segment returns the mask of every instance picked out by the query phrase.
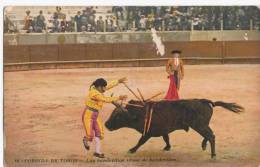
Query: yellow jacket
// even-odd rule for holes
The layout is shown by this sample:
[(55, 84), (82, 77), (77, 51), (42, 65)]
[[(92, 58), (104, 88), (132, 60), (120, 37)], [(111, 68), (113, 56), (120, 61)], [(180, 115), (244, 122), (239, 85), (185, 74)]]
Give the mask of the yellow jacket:
[[(94, 87), (96, 86), (92, 86), (89, 91), (85, 104), (89, 107), (99, 110), (101, 110), (104, 102), (106, 103), (110, 103), (114, 101), (118, 101), (120, 99), (117, 97), (107, 97), (103, 95), (104, 94), (100, 92)], [(109, 82), (107, 86), (106, 85), (106, 90), (108, 90), (118, 85), (119, 84), (118, 80), (114, 80), (110, 82)]]

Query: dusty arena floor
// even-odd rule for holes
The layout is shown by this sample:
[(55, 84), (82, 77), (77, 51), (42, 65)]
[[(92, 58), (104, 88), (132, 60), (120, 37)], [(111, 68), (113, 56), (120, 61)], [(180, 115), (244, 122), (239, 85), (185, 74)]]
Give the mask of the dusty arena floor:
[[(152, 138), (133, 155), (127, 154), (128, 149), (136, 144), (140, 136), (136, 131), (126, 128), (111, 132), (106, 129), (103, 144), (103, 151), (107, 158), (100, 161), (92, 157), (93, 145), (89, 153), (83, 148), (82, 139), (84, 133), (81, 118), (86, 94), (92, 81), (99, 77), (103, 77), (109, 80), (127, 76), (129, 86), (134, 89), (139, 88), (147, 98), (156, 93), (167, 90), (169, 81), (163, 67), (141, 68), (86, 69), (68, 69), (10, 72), (4, 72), (4, 122), (5, 144), (5, 162), (8, 167), (15, 166), (99, 166), (173, 166), (189, 167), (193, 166), (204, 167), (214, 166), (236, 167), (240, 166), (255, 167), (260, 166), (260, 65), (186, 65), (185, 70), (185, 77), (181, 85), (180, 98), (207, 98), (213, 100), (221, 100), (229, 102), (235, 102), (245, 107), (246, 111), (241, 114), (235, 114), (218, 107), (216, 107), (210, 124), (216, 136), (216, 146), (217, 160), (210, 160), (210, 147), (208, 146), (206, 151), (202, 151), (201, 146), (202, 137), (191, 129), (188, 133), (181, 131), (177, 131), (170, 134), (170, 141), (173, 147), (170, 152), (161, 151), (165, 145), (162, 138)], [(134, 98), (122, 84), (121, 85), (106, 93), (110, 95), (113, 91), (115, 95), (124, 94), (129, 95), (129, 99)], [(110, 104), (106, 104), (102, 112), (103, 123), (107, 119), (114, 107)]]

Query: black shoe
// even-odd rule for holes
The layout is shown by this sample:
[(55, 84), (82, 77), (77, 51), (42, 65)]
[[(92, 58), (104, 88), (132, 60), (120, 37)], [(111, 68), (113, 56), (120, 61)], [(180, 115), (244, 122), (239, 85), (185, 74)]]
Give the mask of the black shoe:
[(104, 154), (101, 153), (101, 154), (95, 152), (93, 155), (96, 157), (101, 158), (105, 158)]
[(91, 149), (90, 148), (87, 142), (86, 136), (83, 137), (83, 142), (84, 146), (86, 149), (87, 150)]

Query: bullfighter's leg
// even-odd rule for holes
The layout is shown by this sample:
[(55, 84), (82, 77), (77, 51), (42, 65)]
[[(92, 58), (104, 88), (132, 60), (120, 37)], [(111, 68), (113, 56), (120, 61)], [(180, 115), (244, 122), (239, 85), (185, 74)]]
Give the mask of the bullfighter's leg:
[(171, 146), (169, 142), (169, 135), (167, 134), (162, 136), (164, 137), (163, 138), (166, 144), (166, 146), (164, 148), (165, 151), (169, 151), (171, 148)]
[(138, 149), (139, 147), (143, 145), (146, 141), (150, 139), (151, 136), (147, 134), (146, 135), (141, 137), (138, 142), (137, 145), (129, 150), (128, 153), (135, 153)]
[(83, 141), (84, 147), (87, 149), (85, 150), (89, 150), (90, 148), (89, 144), (88, 143), (88, 142), (92, 142), (92, 141), (94, 137), (93, 122), (93, 118), (92, 120), (93, 114), (93, 113), (89, 111), (84, 111), (83, 116), (82, 114), (82, 119), (86, 135), (86, 136), (83, 137)]

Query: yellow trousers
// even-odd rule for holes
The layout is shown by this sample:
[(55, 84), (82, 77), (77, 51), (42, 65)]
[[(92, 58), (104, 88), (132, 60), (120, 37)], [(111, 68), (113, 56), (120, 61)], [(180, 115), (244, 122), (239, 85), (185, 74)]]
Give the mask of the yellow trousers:
[(82, 119), (86, 134), (86, 137), (88, 141), (92, 141), (94, 137), (99, 137), (101, 139), (105, 138), (104, 137), (104, 131), (102, 121), (100, 117), (99, 112), (94, 112), (86, 108), (83, 113), (82, 118)]

